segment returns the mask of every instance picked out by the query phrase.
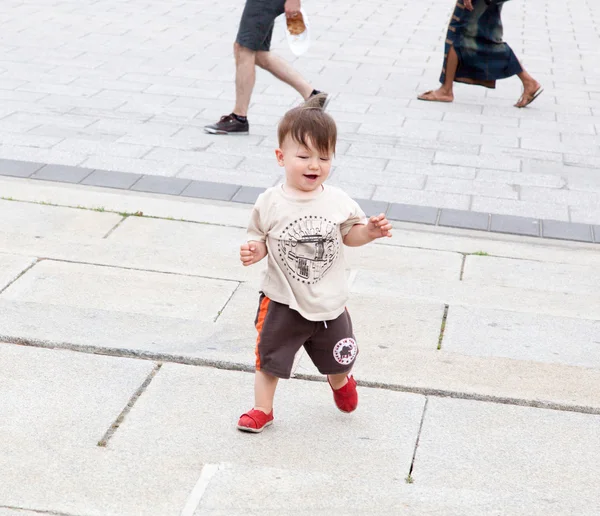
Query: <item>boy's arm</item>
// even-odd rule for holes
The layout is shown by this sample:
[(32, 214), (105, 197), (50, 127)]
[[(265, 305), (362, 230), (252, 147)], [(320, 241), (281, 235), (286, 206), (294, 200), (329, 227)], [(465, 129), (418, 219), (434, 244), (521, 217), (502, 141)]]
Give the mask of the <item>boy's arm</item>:
[(355, 224), (344, 237), (343, 240), (344, 244), (350, 247), (356, 247), (364, 245), (371, 242), (377, 238), (388, 237), (392, 236), (391, 230), (392, 226), (383, 213), (378, 216), (372, 216), (369, 220), (367, 224)]
[(262, 202), (262, 198), (260, 195), (252, 211), (247, 231), (247, 242), (241, 245), (240, 250), (240, 259), (244, 266), (249, 266), (263, 259), (267, 255), (266, 234), (260, 217)]

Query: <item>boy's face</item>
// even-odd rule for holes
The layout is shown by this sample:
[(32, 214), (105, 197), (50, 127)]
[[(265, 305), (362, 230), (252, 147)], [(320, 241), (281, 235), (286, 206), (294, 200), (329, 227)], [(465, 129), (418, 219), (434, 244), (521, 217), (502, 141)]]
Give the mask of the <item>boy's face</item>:
[(307, 138), (308, 147), (306, 147), (287, 136), (280, 148), (275, 151), (279, 165), (285, 167), (286, 175), (286, 184), (290, 187), (305, 192), (310, 192), (319, 188), (329, 175), (332, 163), (332, 152), (328, 151), (327, 153), (319, 152), (313, 145), (311, 140)]

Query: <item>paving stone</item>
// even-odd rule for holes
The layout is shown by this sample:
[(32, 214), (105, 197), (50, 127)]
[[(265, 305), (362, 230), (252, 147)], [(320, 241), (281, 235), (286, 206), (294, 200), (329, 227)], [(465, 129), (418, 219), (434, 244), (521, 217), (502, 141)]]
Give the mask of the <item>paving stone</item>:
[[(8, 235), (23, 237), (27, 235), (40, 239), (65, 237), (72, 241), (78, 240), (101, 239), (123, 218), (116, 213), (102, 212), (92, 210), (68, 208), (61, 206), (49, 206), (33, 202), (19, 202), (0, 200), (0, 218), (3, 222), (1, 230)], [(68, 196), (72, 197), (73, 193), (68, 191)]]
[(587, 224), (573, 223), (561, 221), (545, 220), (542, 223), (542, 236), (546, 238), (552, 238), (568, 240), (572, 240), (586, 242), (593, 242), (592, 235), (591, 226)]
[(239, 185), (202, 181), (192, 181), (181, 194), (183, 196), (228, 201), (240, 190), (241, 186)]
[[(598, 452), (597, 428), (600, 423), (600, 416), (517, 406), (433, 397), (429, 399), (412, 473), (416, 485), (422, 484), (430, 487), (460, 489), (468, 485), (477, 499), (487, 493), (499, 493), (519, 500), (519, 508), (508, 512), (514, 514), (532, 514), (529, 509), (522, 510), (527, 501), (537, 505), (533, 514), (586, 514), (600, 507), (600, 496), (595, 487), (600, 468), (593, 458)], [(504, 514), (504, 507), (491, 511), (472, 506), (461, 514)]]
[(569, 211), (567, 206), (552, 204), (520, 201), (511, 199), (503, 199), (477, 196), (473, 196), (471, 210), (482, 212), (488, 212), (494, 214), (500, 214), (543, 219), (562, 220), (569, 221)]
[(536, 290), (542, 292), (572, 293), (584, 296), (588, 295), (598, 297), (597, 285), (600, 284), (600, 269), (595, 266), (573, 265), (566, 263), (539, 262), (527, 260), (515, 260), (488, 256), (468, 255), (465, 262), (463, 278), (463, 283), (489, 287), (496, 285), (523, 290)]
[(354, 198), (355, 202), (356, 201), (368, 217), (382, 213), (386, 214), (389, 208), (389, 204), (385, 202), (379, 201), (374, 201), (367, 199)]
[(91, 174), (84, 179), (80, 184), (103, 187), (122, 189), (130, 189), (138, 180), (142, 178), (143, 175), (124, 172), (109, 171), (101, 170), (94, 170)]
[(490, 231), (494, 232), (516, 234), (521, 235), (540, 236), (540, 221), (537, 219), (517, 216), (492, 214), (491, 216)]
[(72, 183), (78, 183), (91, 174), (94, 170), (78, 167), (59, 165), (46, 165), (31, 176), (31, 178), (53, 181)]
[(460, 210), (442, 209), (441, 212), (438, 224), (441, 226), (445, 226), (468, 229), (487, 230), (489, 223), (489, 214)]
[(426, 206), (419, 206), (395, 203), (391, 203), (387, 215), (389, 219), (407, 222), (423, 223), (428, 224), (435, 225), (437, 220), (439, 211), (437, 208)]
[(63, 307), (81, 307), (100, 311), (119, 312), (157, 317), (170, 317), (178, 319), (195, 319), (211, 321), (225, 304), (237, 286), (237, 282), (203, 278), (173, 274), (127, 270), (118, 268), (66, 263), (43, 260), (2, 293), (0, 297), (6, 301), (46, 304)]
[(250, 204), (254, 204), (258, 198), (261, 193), (265, 191), (265, 188), (252, 187), (248, 187), (244, 186), (239, 189), (235, 195), (231, 200), (235, 202), (245, 203)]
[(406, 204), (414, 204), (424, 206), (457, 209), (469, 209), (470, 200), (470, 196), (450, 193), (415, 190), (400, 188), (377, 186), (374, 195), (371, 197), (375, 200), (395, 202)]
[(44, 166), (44, 164), (16, 160), (0, 159), (0, 175), (19, 177), (30, 177), (34, 173)]
[(600, 346), (596, 343), (600, 338), (600, 322), (581, 319), (491, 309), (482, 307), (465, 307), (452, 305), (449, 310), (443, 340), (443, 350), (479, 357), (503, 357), (518, 360), (552, 363), (583, 367), (596, 367), (600, 362)]
[(154, 368), (154, 363), (129, 359), (13, 345), (2, 343), (0, 347), (0, 389), (12, 395), (0, 398), (0, 408), (4, 417), (0, 432), (1, 449), (11, 448), (22, 449), (37, 445), (66, 448), (84, 444), (91, 448), (100, 440), (139, 387)]
[(35, 260), (31, 258), (22, 257), (14, 255), (4, 254), (0, 254), (0, 290), (4, 289), (9, 284), (16, 279), (29, 267), (35, 263)]
[[(178, 456), (182, 463), (194, 464), (199, 461), (216, 464), (226, 462), (262, 466), (267, 449), (278, 449), (270, 458), (270, 467), (288, 468), (294, 462), (294, 468), (306, 471), (334, 472), (338, 467), (344, 469), (359, 460), (363, 465), (361, 470), (396, 477), (399, 466), (403, 472), (410, 463), (424, 403), (423, 396), (375, 389), (362, 389), (361, 394), (362, 406), (380, 414), (380, 419), (356, 419), (340, 413), (332, 406), (331, 391), (326, 383), (295, 380), (283, 382), (277, 392), (278, 413), (268, 440), (254, 441), (250, 446), (246, 435), (237, 431), (234, 423), (250, 401), (254, 376), (232, 371), (169, 364), (165, 364), (128, 416), (128, 421), (113, 438), (110, 448), (117, 453), (143, 453), (149, 445), (159, 456)], [(319, 442), (311, 454), (297, 452), (304, 448), (306, 442)], [(340, 435), (345, 435), (346, 446), (336, 446)], [(390, 395), (397, 410), (388, 410)], [(346, 452), (349, 445), (354, 451), (353, 455)], [(188, 396), (177, 396), (178, 392), (186, 392)], [(215, 417), (206, 418), (208, 411)], [(215, 392), (214, 386), (223, 386)]]
[(147, 176), (144, 176), (131, 187), (130, 190), (174, 195), (180, 195), (191, 182), (191, 180), (178, 178), (168, 177)]

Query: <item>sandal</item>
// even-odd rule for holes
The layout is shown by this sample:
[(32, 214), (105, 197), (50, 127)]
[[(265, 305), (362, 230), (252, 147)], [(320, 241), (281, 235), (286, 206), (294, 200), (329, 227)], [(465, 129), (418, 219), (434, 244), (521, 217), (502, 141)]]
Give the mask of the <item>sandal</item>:
[[(526, 96), (524, 92), (523, 93), (516, 104), (514, 106), (518, 108), (523, 108), (527, 106), (533, 102), (544, 90), (544, 89), (541, 85), (533, 94)], [(518, 104), (520, 104), (525, 101), (525, 104), (521, 105)]]

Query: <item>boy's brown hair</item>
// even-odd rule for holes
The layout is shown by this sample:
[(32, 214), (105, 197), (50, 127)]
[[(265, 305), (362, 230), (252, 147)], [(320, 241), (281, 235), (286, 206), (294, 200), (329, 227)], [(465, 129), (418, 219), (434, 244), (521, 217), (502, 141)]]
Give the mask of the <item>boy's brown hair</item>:
[(332, 117), (323, 110), (322, 106), (325, 95), (319, 94), (310, 98), (303, 104), (288, 111), (281, 120), (278, 126), (278, 136), (279, 146), (281, 146), (288, 135), (296, 142), (308, 148), (308, 141), (309, 139), (319, 152), (324, 154), (335, 153), (337, 138), (337, 128), (335, 122)]

